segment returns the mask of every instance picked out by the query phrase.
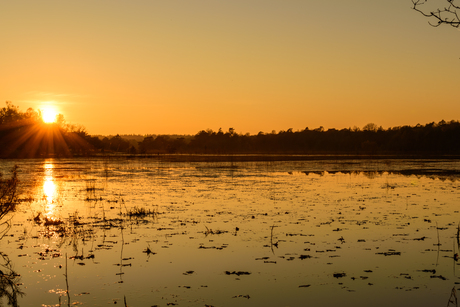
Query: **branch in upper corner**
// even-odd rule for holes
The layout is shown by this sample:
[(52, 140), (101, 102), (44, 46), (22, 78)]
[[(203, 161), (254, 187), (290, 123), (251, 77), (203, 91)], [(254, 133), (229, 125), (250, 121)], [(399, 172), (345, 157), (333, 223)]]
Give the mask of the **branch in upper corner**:
[(429, 7), (433, 2), (430, 2), (430, 0), (412, 0), (413, 6), (412, 8), (424, 16), (430, 19), (430, 20), (434, 19), (436, 23), (429, 22), (430, 26), (437, 27), (443, 24), (449, 25), (456, 28), (460, 28), (460, 18), (459, 14), (460, 10), (460, 4), (458, 0), (445, 0), (444, 6), (440, 5), (437, 5)]

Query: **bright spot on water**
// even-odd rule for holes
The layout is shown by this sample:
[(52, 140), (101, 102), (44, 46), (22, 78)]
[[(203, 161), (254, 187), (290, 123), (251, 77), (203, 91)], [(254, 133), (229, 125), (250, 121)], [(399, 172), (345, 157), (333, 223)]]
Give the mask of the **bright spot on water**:
[(47, 177), (43, 185), (44, 194), (46, 198), (48, 203), (52, 203), (54, 199), (56, 190), (56, 187), (52, 177)]
[(47, 217), (50, 218), (54, 215), (56, 207), (55, 201), (56, 199), (56, 185), (54, 181), (53, 172), (54, 167), (53, 163), (49, 162), (45, 162), (44, 168), (45, 170), (45, 176), (43, 186), (43, 193), (47, 203), (46, 206), (46, 211), (42, 213)]

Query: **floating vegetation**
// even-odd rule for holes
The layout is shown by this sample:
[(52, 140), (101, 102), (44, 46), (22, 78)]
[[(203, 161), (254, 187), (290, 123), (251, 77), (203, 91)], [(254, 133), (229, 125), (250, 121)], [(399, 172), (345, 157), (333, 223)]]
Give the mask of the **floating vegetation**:
[(379, 254), (387, 256), (400, 255), (401, 255), (401, 252), (392, 251), (388, 251), (386, 252), (379, 252), (375, 254)]
[(226, 233), (229, 231), (224, 231), (220, 230), (212, 231), (214, 230), (210, 229), (205, 225), (206, 231), (204, 232), (205, 236), (212, 234), (218, 234), (216, 235)]
[(431, 275), (430, 278), (437, 278), (443, 280), (447, 280), (447, 278), (441, 275)]
[(245, 271), (225, 271), (225, 274), (228, 275), (235, 275), (239, 276), (244, 275), (249, 275), (252, 273)]
[(64, 223), (63, 221), (59, 219), (45, 218), (44, 221), (43, 225), (46, 226), (58, 226)]
[(335, 278), (342, 278), (346, 276), (346, 273), (342, 272), (343, 273), (334, 273), (333, 276)]
[(155, 255), (156, 253), (151, 250), (150, 247), (148, 247), (142, 252), (145, 253), (148, 255)]
[(233, 298), (245, 298), (250, 299), (250, 295), (238, 295), (236, 296), (231, 297)]
[(418, 270), (421, 272), (425, 272), (429, 273), (436, 274), (436, 270), (434, 269), (429, 270), (431, 269), (425, 269), (423, 270)]
[(220, 246), (207, 246), (201, 245), (200, 244), (199, 249), (212, 249), (223, 250), (223, 249), (228, 247), (228, 245), (224, 245), (226, 244), (223, 245), (219, 247)]

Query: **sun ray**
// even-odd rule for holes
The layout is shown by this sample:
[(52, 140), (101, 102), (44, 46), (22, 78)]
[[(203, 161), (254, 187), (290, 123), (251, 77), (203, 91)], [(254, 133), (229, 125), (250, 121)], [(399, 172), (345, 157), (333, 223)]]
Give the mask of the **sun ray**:
[(65, 127), (57, 123), (53, 124), (47, 124), (42, 121), (35, 121), (28, 119), (26, 120), (20, 120), (0, 127), (0, 131), (5, 135), (3, 140), (10, 145), (4, 150), (3, 157), (16, 156), (21, 158), (44, 157), (67, 157), (76, 154), (84, 154), (91, 149), (91, 145), (84, 138), (85, 134), (73, 131), (67, 131)]

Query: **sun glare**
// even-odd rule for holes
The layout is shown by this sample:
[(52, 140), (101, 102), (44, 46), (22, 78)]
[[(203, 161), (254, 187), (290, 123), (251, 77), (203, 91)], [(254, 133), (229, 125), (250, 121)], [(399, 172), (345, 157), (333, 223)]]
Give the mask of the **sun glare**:
[(57, 117), (57, 113), (56, 110), (50, 107), (46, 107), (41, 110), (42, 116), (43, 121), (46, 123), (52, 123), (56, 122)]

